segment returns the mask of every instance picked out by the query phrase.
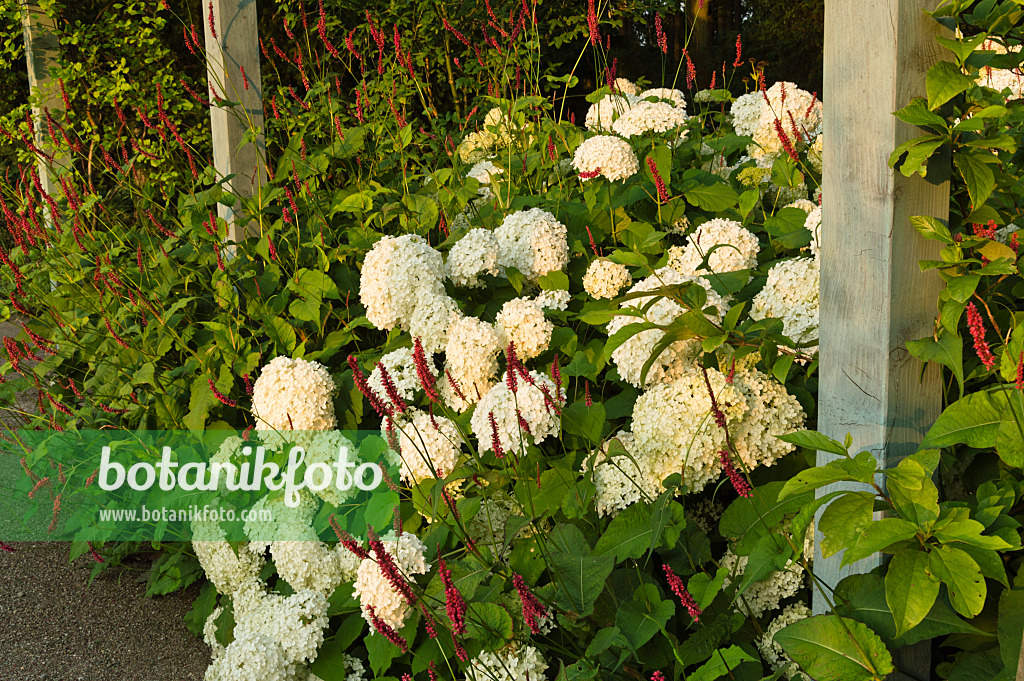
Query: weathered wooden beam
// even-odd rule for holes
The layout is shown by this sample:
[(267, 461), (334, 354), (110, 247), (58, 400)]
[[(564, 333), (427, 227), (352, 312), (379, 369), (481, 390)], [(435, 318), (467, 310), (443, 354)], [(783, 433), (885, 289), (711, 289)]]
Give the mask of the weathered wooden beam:
[[(925, 73), (942, 55), (935, 37), (943, 29), (921, 11), (936, 7), (938, 0), (830, 0), (825, 4), (823, 221), (821, 235), (819, 429), (840, 441), (850, 432), (856, 451), (869, 450), (888, 467), (914, 451), (941, 409), (941, 374), (934, 364), (921, 373), (921, 363), (904, 350), (905, 341), (931, 335), (941, 281), (936, 272), (920, 273), (918, 260), (937, 258), (937, 243), (924, 240), (908, 222), (911, 215), (926, 215), (947, 219), (950, 185), (904, 175), (889, 168), (886, 161), (894, 147), (922, 132), (896, 119), (891, 113), (925, 92)], [(880, 553), (841, 569), (841, 554), (823, 560), (820, 552), (820, 532), (816, 538), (815, 571), (830, 588), (848, 574), (865, 572), (883, 563)], [(927, 650), (918, 650), (897, 663), (905, 670), (928, 670)], [(831, 595), (814, 592), (814, 613), (826, 612)], [(836, 457), (819, 451), (819, 466)], [(818, 491), (820, 496), (841, 487), (831, 486)]]
[[(214, 164), (219, 177), (234, 175), (227, 183), (235, 194), (246, 197), (256, 196), (267, 181), (263, 104), (257, 22), (256, 0), (213, 0), (202, 3), (209, 84), (211, 89), (208, 97), (215, 103), (211, 108), (211, 121)], [(217, 214), (228, 223), (228, 241), (240, 241), (247, 237), (259, 234), (258, 224), (242, 213), (240, 204), (232, 207), (220, 203)], [(217, 106), (216, 97), (241, 104), (231, 107)], [(245, 141), (248, 132), (251, 141)]]
[[(43, 188), (51, 195), (59, 196), (60, 191), (54, 170), (69, 166), (68, 156), (62, 151), (55, 151), (56, 146), (49, 137), (43, 106), (55, 115), (64, 109), (59, 84), (51, 72), (51, 67), (57, 63), (59, 55), (59, 44), (55, 20), (43, 12), (35, 0), (21, 0), (23, 32), (30, 91), (40, 99), (40, 106), (33, 107), (34, 143), (39, 148), (55, 155), (52, 162), (39, 154), (37, 160), (39, 173)], [(44, 211), (45, 220), (50, 221), (50, 215)]]

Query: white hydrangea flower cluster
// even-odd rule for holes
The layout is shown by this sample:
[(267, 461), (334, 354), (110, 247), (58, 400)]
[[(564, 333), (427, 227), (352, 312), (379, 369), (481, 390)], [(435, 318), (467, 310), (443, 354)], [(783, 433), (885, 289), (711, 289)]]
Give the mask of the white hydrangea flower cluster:
[(196, 521), (192, 524), (193, 532), (192, 547), (208, 579), (212, 582), (219, 593), (231, 596), (246, 582), (256, 579), (265, 564), (263, 556), (246, 543), (239, 546), (237, 553), (227, 541), (223, 529), (215, 522)]
[[(331, 394), (335, 387), (333, 380), (325, 367), (317, 362), (278, 356), (263, 367), (253, 387), (252, 408), (257, 427), (264, 436), (273, 440), (272, 431), (297, 430), (323, 430), (333, 428), (336, 423)], [(272, 432), (263, 434), (264, 429)]]
[(821, 210), (821, 206), (815, 206), (808, 214), (804, 226), (812, 235), (812, 239), (809, 248), (812, 255), (815, 259), (820, 259), (820, 240)]
[(473, 165), (471, 169), (467, 172), (467, 178), (471, 178), (475, 179), (482, 185), (489, 185), (493, 178), (504, 173), (504, 169), (497, 166), (492, 162), (488, 160), (482, 160)]
[[(363, 559), (358, 568), (353, 595), (359, 599), (362, 613), (364, 618), (370, 626), (371, 635), (376, 633), (368, 608), (372, 607), (377, 615), (387, 624), (396, 630), (400, 630), (411, 608), (400, 593), (394, 589), (383, 574), (376, 560), (376, 551), (370, 551), (370, 558)], [(431, 566), (425, 560), (426, 546), (417, 536), (409, 532), (403, 532), (401, 537), (396, 537), (392, 531), (380, 539), (386, 551), (394, 557), (396, 565), (406, 578), (427, 573)]]
[[(243, 530), (250, 543), (250, 550), (262, 553), (271, 546), (273, 542), (285, 538), (293, 540), (316, 540), (317, 536), (312, 527), (312, 522), (319, 506), (309, 490), (303, 489), (298, 496), (298, 505), (292, 508), (287, 505), (283, 494), (262, 497), (252, 506), (249, 518), (244, 522)], [(256, 518), (268, 517), (272, 520), (261, 520)]]
[(763, 104), (763, 95), (758, 91), (739, 96), (732, 104), (730, 111), (733, 121), (733, 126), (736, 133), (741, 136), (753, 136), (757, 129)]
[(571, 295), (567, 290), (561, 289), (552, 289), (543, 291), (539, 294), (535, 300), (536, 304), (543, 309), (562, 310), (566, 310), (571, 299)]
[[(613, 351), (611, 357), (621, 377), (634, 386), (640, 388), (671, 381), (684, 374), (700, 351), (700, 341), (693, 339), (676, 341), (663, 351), (652, 364), (648, 372), (645, 386), (640, 381), (643, 367), (664, 335), (664, 331), (660, 329), (647, 329), (634, 335)], [(715, 312), (708, 314), (709, 319), (719, 324), (726, 308), (727, 300), (715, 292), (708, 281), (701, 277), (685, 277), (669, 266), (658, 270), (651, 276), (642, 280), (629, 289), (628, 293), (647, 291), (665, 286), (691, 282), (704, 288), (707, 293), (707, 307), (715, 307)], [(667, 297), (663, 297), (648, 308), (643, 316), (617, 315), (609, 323), (607, 331), (609, 338), (621, 329), (631, 324), (645, 321), (665, 326), (686, 310), (680, 305)], [(640, 297), (623, 302), (621, 310), (638, 310), (647, 305), (650, 297)]]
[(649, 132), (662, 133), (673, 130), (687, 123), (686, 109), (664, 102), (641, 101), (634, 105), (627, 111), (618, 117), (612, 125), (612, 130), (617, 134), (623, 137), (628, 137), (645, 134)]
[[(823, 106), (814, 95), (799, 88), (793, 83), (779, 81), (766, 91), (768, 101), (764, 103), (764, 95), (757, 93), (763, 100), (756, 129), (753, 134), (753, 142), (748, 148), (749, 155), (756, 159), (763, 157), (773, 158), (784, 152), (783, 144), (775, 125), (776, 120), (780, 121), (785, 132), (795, 149), (800, 149), (822, 132)], [(800, 134), (796, 135), (792, 128), (794, 121)]]
[(400, 430), (399, 443), (401, 458), (401, 478), (412, 484), (435, 478), (432, 469), (448, 474), (454, 470), (460, 453), (461, 441), (457, 427), (451, 420), (440, 416), (432, 416), (426, 412), (417, 410), (410, 416), (405, 416), (397, 426)]
[(535, 282), (542, 274), (563, 269), (568, 263), (567, 231), (565, 225), (560, 222), (550, 213), (539, 208), (518, 211), (507, 216), (494, 233), (499, 245), (499, 264), (503, 267), (515, 267), (528, 281)]
[(460, 315), (456, 303), (447, 296), (444, 290), (443, 279), (445, 271), (442, 256), (418, 235), (407, 234), (399, 237), (386, 236), (379, 240), (366, 255), (360, 278), (360, 300), (366, 308), (366, 317), (376, 328), (389, 330), (397, 326), (421, 338), (426, 352), (436, 352), (444, 347), (448, 325)]
[[(511, 549), (511, 545), (506, 546), (505, 528), (511, 515), (521, 515), (515, 503), (505, 492), (482, 497), (480, 508), (477, 513), (466, 525), (466, 530), (478, 549), (487, 549), (499, 560), (506, 558)], [(522, 528), (517, 534), (522, 534), (529, 530)]]
[(588, 110), (585, 121), (586, 129), (596, 132), (606, 132), (611, 131), (614, 120), (625, 113), (639, 100), (638, 96), (626, 94), (608, 94), (596, 103), (592, 104)]
[(612, 455), (611, 442), (605, 443), (598, 449), (593, 451), (584, 466), (584, 472), (591, 461), (594, 465), (594, 482), (596, 489), (595, 499), (600, 516), (610, 515), (614, 516), (627, 507), (643, 500), (657, 497), (661, 490), (662, 479), (655, 479), (655, 473), (649, 468), (650, 458), (643, 456), (637, 447), (632, 433), (628, 431), (620, 431), (614, 437), (625, 451), (625, 454)]
[[(550, 378), (535, 371), (529, 371), (533, 386), (521, 377), (517, 377), (517, 392), (513, 393), (504, 379), (493, 386), (478, 404), (472, 416), (471, 425), (474, 433), (477, 437), (481, 454), (493, 449), (490, 417), (493, 413), (501, 448), (506, 454), (518, 452), (525, 449), (532, 437), (533, 444), (538, 444), (549, 436), (557, 435), (560, 424), (560, 416), (546, 404), (544, 395), (539, 386), (543, 385), (553, 400), (556, 395), (556, 387)], [(520, 423), (520, 415), (526, 425), (525, 429)]]
[(535, 358), (548, 348), (554, 328), (553, 322), (546, 320), (542, 307), (534, 300), (527, 298), (516, 298), (505, 303), (496, 317), (496, 328), (502, 349), (507, 348), (510, 342), (514, 344), (517, 356), (524, 361)]
[(513, 140), (514, 127), (512, 122), (500, 107), (494, 107), (487, 113), (483, 122), (483, 128), (493, 136), (494, 140), (493, 144), (498, 147), (504, 147), (510, 145)]
[(469, 672), (466, 677), (466, 681), (543, 681), (547, 678), (544, 673), (549, 667), (536, 648), (527, 645), (516, 648), (507, 647), (495, 652), (484, 651), (471, 660)]
[(809, 147), (807, 153), (807, 158), (812, 167), (819, 173), (821, 173), (823, 169), (823, 134), (819, 134), (814, 140), (814, 141)]
[[(766, 612), (777, 610), (781, 600), (794, 596), (803, 585), (805, 570), (801, 564), (789, 561), (783, 570), (774, 571), (762, 581), (751, 583), (741, 594), (735, 604), (736, 610), (749, 616), (760, 617)], [(736, 556), (730, 547), (720, 561), (721, 566), (729, 569), (729, 574), (724, 583), (725, 588), (734, 581), (740, 582), (748, 562), (748, 556)]]
[(495, 137), (491, 133), (484, 131), (476, 131), (470, 133), (463, 139), (458, 148), (458, 155), (462, 162), (468, 164), (474, 164), (486, 158), (495, 144)]
[(674, 246), (669, 248), (669, 266), (684, 276), (695, 276), (706, 271), (700, 266), (707, 256), (707, 269), (713, 273), (724, 273), (756, 267), (760, 247), (758, 238), (738, 222), (721, 218), (715, 218), (700, 225), (688, 238), (685, 247)]
[[(439, 379), (441, 397), (450, 407), (458, 411), (464, 411), (490, 390), (498, 370), (498, 355), (502, 349), (498, 332), (493, 325), (473, 317), (461, 317), (450, 328), (445, 351), (445, 375)], [(458, 392), (453, 388), (448, 376), (457, 384)]]
[(498, 276), (501, 270), (498, 263), (499, 257), (499, 244), (493, 233), (489, 229), (475, 228), (470, 230), (451, 247), (446, 264), (446, 275), (456, 286), (475, 287), (483, 287), (482, 275)]
[[(639, 170), (639, 162), (635, 153), (628, 142), (619, 137), (608, 135), (599, 135), (587, 139), (577, 147), (573, 157), (573, 164), (578, 173), (589, 174), (599, 170), (601, 175), (610, 181), (622, 180), (632, 176)], [(588, 175), (584, 180), (592, 179)]]
[(613, 91), (628, 95), (637, 95), (640, 91), (636, 84), (624, 77), (618, 77), (614, 82)]
[(297, 676), (291, 670), (280, 643), (267, 636), (256, 634), (248, 637), (235, 639), (227, 648), (213, 648), (215, 655), (211, 664), (205, 672), (204, 681), (250, 681), (255, 678), (264, 681), (297, 681)]
[[(779, 262), (769, 270), (767, 281), (762, 291), (755, 296), (750, 313), (751, 319), (779, 318), (783, 321), (783, 333), (798, 344), (817, 340), (819, 323), (819, 264), (816, 258), (797, 258)], [(817, 346), (802, 350), (813, 355), (817, 350)]]
[(686, 102), (684, 93), (678, 89), (664, 88), (651, 88), (640, 93), (639, 98), (645, 100), (653, 97), (662, 100), (666, 100), (685, 114), (686, 110)]
[(631, 276), (626, 266), (606, 259), (601, 258), (591, 262), (583, 278), (584, 289), (588, 294), (597, 299), (611, 299), (616, 297), (621, 289), (630, 283)]
[(765, 629), (763, 636), (755, 642), (764, 659), (768, 662), (774, 672), (785, 667), (784, 675), (789, 679), (796, 681), (812, 681), (809, 677), (800, 670), (779, 644), (774, 641), (775, 635), (789, 625), (812, 616), (812, 610), (804, 603), (798, 602), (786, 606), (782, 611)]
[[(412, 347), (406, 347), (391, 352), (381, 357), (380, 363), (386, 370), (400, 395), (406, 400), (411, 400), (421, 387), (416, 371)], [(384, 402), (390, 401), (383, 383), (383, 377), (380, 367), (375, 367), (368, 378), (368, 384), (371, 390)], [(428, 361), (427, 365), (435, 377), (439, 373), (432, 362)]]
[(327, 596), (331, 595), (340, 583), (355, 580), (358, 559), (353, 560), (354, 556), (339, 544), (332, 546), (320, 541), (276, 541), (271, 544), (271, 552), (278, 575), (296, 590), (314, 590)]
[[(726, 447), (725, 433), (715, 422), (707, 386), (702, 373), (694, 368), (672, 382), (655, 386), (639, 397), (634, 408), (633, 429), (637, 451), (650, 460), (643, 465), (653, 476), (652, 484), (659, 483), (671, 474), (682, 471), (684, 482), (691, 492), (698, 492), (709, 482), (718, 478), (722, 469), (719, 452)], [(717, 370), (707, 369), (708, 380), (725, 417), (733, 445), (745, 465), (751, 469), (761, 465), (769, 466), (795, 447), (774, 437), (797, 430), (806, 418), (799, 404), (781, 385), (756, 370), (735, 373), (731, 383)]]

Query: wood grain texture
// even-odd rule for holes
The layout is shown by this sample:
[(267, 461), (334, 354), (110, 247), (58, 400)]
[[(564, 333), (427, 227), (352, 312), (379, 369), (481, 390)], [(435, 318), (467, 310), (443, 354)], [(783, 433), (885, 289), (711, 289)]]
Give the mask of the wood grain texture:
[[(920, 10), (937, 6), (937, 0), (830, 0), (825, 6), (823, 219), (821, 238), (819, 429), (839, 440), (852, 433), (854, 451), (869, 450), (888, 467), (915, 451), (922, 437), (941, 410), (940, 372), (933, 365), (922, 374), (922, 365), (902, 347), (906, 341), (931, 335), (941, 281), (935, 272), (921, 273), (917, 261), (937, 257), (937, 244), (922, 239), (909, 223), (909, 216), (924, 215), (948, 219), (949, 186), (894, 172), (887, 164), (888, 155), (898, 144), (923, 133), (915, 127), (898, 121), (892, 114), (914, 96), (925, 95), (925, 73), (942, 55), (935, 38), (942, 28)], [(841, 554), (822, 559), (818, 533), (815, 550), (815, 571), (830, 588), (848, 574), (868, 571), (883, 562), (880, 554), (840, 569)], [(914, 676), (928, 671), (927, 650), (917, 650), (896, 664)], [(826, 612), (830, 595), (815, 591), (813, 612)], [(819, 465), (836, 457), (818, 452)], [(819, 491), (821, 496), (840, 487), (832, 486)]]
[[(23, 32), (30, 91), (39, 97), (41, 105), (33, 107), (34, 139), (36, 146), (55, 155), (52, 161), (39, 155), (38, 170), (44, 189), (52, 196), (60, 196), (60, 191), (57, 175), (69, 165), (68, 157), (55, 146), (49, 136), (43, 106), (53, 114), (64, 109), (58, 82), (51, 74), (51, 66), (57, 63), (59, 55), (59, 45), (55, 21), (41, 10), (36, 2), (21, 0)], [(48, 224), (53, 220), (47, 211), (42, 212)]]
[[(219, 97), (239, 105), (218, 107), (213, 91), (207, 94), (214, 104), (211, 108), (211, 121), (214, 163), (219, 178), (235, 175), (226, 183), (234, 193), (247, 198), (257, 196), (266, 187), (267, 179), (264, 121), (256, 0), (212, 0), (212, 15), (216, 38), (210, 28), (210, 1), (202, 2), (209, 85)], [(228, 242), (237, 241), (260, 233), (258, 224), (245, 215), (238, 203), (234, 208), (219, 203), (218, 215), (228, 223)], [(247, 131), (252, 139), (245, 142)]]

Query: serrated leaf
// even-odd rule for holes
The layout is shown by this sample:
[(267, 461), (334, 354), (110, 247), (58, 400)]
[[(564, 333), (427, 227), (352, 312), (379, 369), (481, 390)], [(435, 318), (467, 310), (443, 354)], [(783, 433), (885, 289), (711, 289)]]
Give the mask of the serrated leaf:
[(807, 618), (789, 625), (775, 635), (774, 640), (806, 673), (817, 681), (879, 681), (894, 670), (891, 656), (878, 636), (865, 625), (855, 620), (834, 615), (822, 615)]

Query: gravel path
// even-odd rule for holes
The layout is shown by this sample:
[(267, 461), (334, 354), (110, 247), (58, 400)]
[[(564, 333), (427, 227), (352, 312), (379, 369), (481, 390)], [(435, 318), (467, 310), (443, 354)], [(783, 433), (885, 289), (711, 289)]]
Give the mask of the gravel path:
[[(93, 559), (86, 555), (69, 564), (68, 542), (27, 542), (13, 544), (15, 553), (0, 552), (0, 679), (67, 681), (200, 681), (210, 658), (208, 647), (186, 629), (183, 620), (199, 590), (195, 585), (182, 592), (146, 599), (144, 577), (151, 560), (143, 556), (128, 560), (121, 566), (106, 570), (89, 585)], [(0, 337), (16, 335), (19, 329), (8, 323), (0, 323)], [(34, 409), (36, 395), (25, 395), (21, 409)], [(5, 406), (0, 404), (0, 420)]]

